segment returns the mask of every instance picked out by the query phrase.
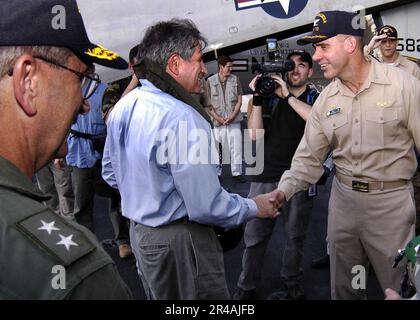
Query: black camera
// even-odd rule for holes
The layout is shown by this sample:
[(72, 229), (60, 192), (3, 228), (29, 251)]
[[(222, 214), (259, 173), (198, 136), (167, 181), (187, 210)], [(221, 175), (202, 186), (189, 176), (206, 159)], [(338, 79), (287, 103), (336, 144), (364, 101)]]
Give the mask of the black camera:
[(265, 97), (269, 97), (274, 95), (277, 87), (277, 84), (273, 78), (268, 74), (280, 74), (284, 75), (285, 72), (292, 71), (295, 67), (295, 63), (291, 60), (281, 60), (281, 55), (277, 47), (277, 40), (270, 38), (266, 40), (267, 42), (267, 49), (269, 61), (265, 62), (263, 57), (261, 64), (253, 57), (252, 60), (251, 70), (253, 75), (256, 72), (261, 72), (262, 76), (258, 79), (255, 85), (255, 90), (260, 96)]

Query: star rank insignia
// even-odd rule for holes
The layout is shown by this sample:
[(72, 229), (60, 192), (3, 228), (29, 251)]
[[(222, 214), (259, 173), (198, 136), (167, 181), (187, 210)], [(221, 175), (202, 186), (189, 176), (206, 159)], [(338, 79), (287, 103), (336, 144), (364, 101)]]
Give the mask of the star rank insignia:
[(85, 234), (85, 232), (76, 225), (71, 222), (47, 209), (46, 210), (25, 218), (17, 223), (17, 229), (27, 236), (29, 241), (35, 242), (38, 248), (56, 259), (62, 265), (66, 267), (92, 251), (95, 250), (95, 246)]
[(61, 241), (57, 242), (56, 245), (64, 245), (67, 251), (69, 251), (71, 246), (78, 246), (78, 244), (73, 241), (72, 242), (73, 235), (74, 234), (72, 234), (67, 237), (63, 236), (64, 235), (59, 234), (59, 236), (61, 239)]
[(42, 226), (37, 229), (40, 230), (45, 230), (50, 236), (53, 230), (54, 231), (59, 231), (60, 229), (55, 227), (55, 221), (52, 221), (48, 223), (44, 222), (46, 221), (41, 220)]

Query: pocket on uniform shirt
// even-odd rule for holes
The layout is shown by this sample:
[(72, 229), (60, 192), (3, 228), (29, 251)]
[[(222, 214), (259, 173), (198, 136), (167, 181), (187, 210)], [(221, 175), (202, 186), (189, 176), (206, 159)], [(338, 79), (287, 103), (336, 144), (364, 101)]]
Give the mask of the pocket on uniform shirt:
[(399, 135), (399, 129), (397, 126), (399, 122), (398, 108), (393, 108), (389, 107), (387, 108), (376, 108), (373, 110), (366, 111), (366, 116), (365, 131), (366, 133), (365, 140), (368, 145), (376, 146), (380, 146), (384, 147), (393, 143), (393, 142), (398, 143), (395, 139), (397, 139)]
[(343, 113), (344, 114), (338, 114), (332, 115), (321, 120), (322, 127), (324, 128), (324, 132), (328, 139), (333, 148), (338, 140), (339, 141), (347, 135), (348, 131), (346, 126), (348, 122), (348, 115)]

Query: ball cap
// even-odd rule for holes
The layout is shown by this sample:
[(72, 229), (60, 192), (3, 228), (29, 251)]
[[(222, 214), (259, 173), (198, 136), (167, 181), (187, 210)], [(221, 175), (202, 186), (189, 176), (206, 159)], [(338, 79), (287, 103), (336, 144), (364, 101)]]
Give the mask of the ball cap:
[(359, 16), (357, 13), (341, 11), (325, 11), (317, 14), (314, 20), (313, 31), (311, 34), (304, 36), (296, 42), (300, 45), (303, 45), (311, 43), (315, 43), (323, 41), (340, 34), (359, 36), (363, 36), (365, 30), (360, 23), (358, 23)]
[(392, 26), (388, 25), (384, 25), (379, 31), (378, 35), (381, 35), (386, 34), (388, 39), (398, 39), (398, 33), (396, 29)]
[(96, 63), (107, 67), (119, 69), (126, 69), (128, 66), (126, 61), (117, 54), (99, 45), (91, 43), (87, 35), (85, 27), (82, 18), (75, 0), (15, 0), (11, 1), (2, 1), (0, 8), (0, 46), (60, 46), (69, 48), (84, 62)]
[(289, 60), (290, 60), (291, 57), (296, 55), (300, 57), (302, 60), (303, 61), (308, 63), (310, 68), (312, 68), (313, 64), (312, 58), (310, 54), (306, 51), (301, 49), (297, 49), (295, 50), (294, 50), (288, 54), (286, 59)]

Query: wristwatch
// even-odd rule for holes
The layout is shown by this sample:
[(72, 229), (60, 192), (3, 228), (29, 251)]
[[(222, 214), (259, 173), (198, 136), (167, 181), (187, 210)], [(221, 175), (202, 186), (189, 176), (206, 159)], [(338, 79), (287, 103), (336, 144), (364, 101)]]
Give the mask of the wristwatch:
[(290, 91), (289, 93), (285, 98), (286, 101), (288, 101), (290, 97), (295, 97)]

